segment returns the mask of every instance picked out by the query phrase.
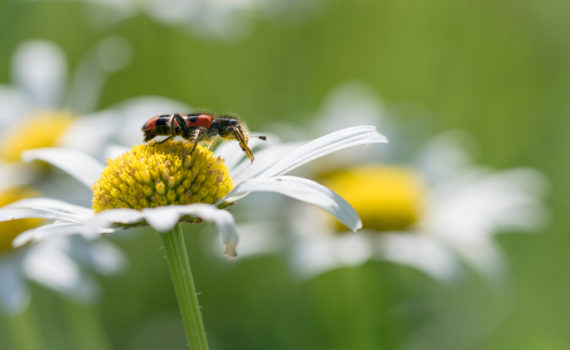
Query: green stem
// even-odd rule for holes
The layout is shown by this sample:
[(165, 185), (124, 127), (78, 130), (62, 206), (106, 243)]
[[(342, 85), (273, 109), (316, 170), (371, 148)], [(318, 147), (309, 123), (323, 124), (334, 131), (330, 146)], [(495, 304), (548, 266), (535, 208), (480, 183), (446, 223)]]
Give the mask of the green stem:
[(178, 302), (190, 348), (193, 350), (207, 350), (209, 349), (194, 282), (180, 224), (179, 224), (171, 231), (160, 235), (162, 239)]
[(81, 304), (72, 300), (64, 299), (65, 309), (72, 333), (74, 349), (83, 350), (108, 350), (112, 349), (111, 345), (103, 326), (96, 308), (91, 305)]
[(21, 350), (35, 350), (40, 349), (38, 335), (30, 308), (25, 309), (27, 310), (9, 315), (13, 341), (16, 346), (16, 349)]

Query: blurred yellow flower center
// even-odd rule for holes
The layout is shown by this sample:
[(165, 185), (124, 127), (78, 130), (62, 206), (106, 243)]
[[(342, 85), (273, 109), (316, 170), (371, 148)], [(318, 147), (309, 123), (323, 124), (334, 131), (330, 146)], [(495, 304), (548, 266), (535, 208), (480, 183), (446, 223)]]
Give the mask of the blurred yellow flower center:
[[(25, 231), (31, 229), (40, 225), (42, 221), (39, 219), (18, 219), (20, 220), (15, 220), (0, 222), (0, 255), (12, 249), (11, 243), (16, 236)], [(14, 187), (0, 191), (0, 207), (2, 207), (16, 201), (36, 195), (34, 191), (24, 188), (18, 188)]]
[[(344, 198), (352, 205), (360, 216), (363, 223), (363, 228), (378, 231), (388, 231), (405, 229), (417, 222), (422, 215), (424, 195), (424, 187), (418, 176), (408, 169), (395, 167), (386, 167), (378, 165), (370, 165), (353, 168), (348, 170), (335, 173), (327, 177), (325, 184)], [(343, 227), (339, 222), (339, 227)]]
[(15, 162), (20, 161), (21, 153), (24, 151), (36, 148), (51, 147), (56, 146), (59, 139), (67, 128), (68, 128), (74, 119), (73, 115), (65, 111), (52, 111), (38, 113), (25, 120), (27, 121), (20, 123), (14, 120), (14, 126), (8, 130), (4, 137), (0, 142), (0, 157), (7, 162)]
[(191, 155), (192, 143), (180, 141), (168, 141), (161, 144), (156, 142), (136, 146), (126, 153), (109, 161), (100, 178), (94, 185), (93, 209), (97, 212), (108, 209), (119, 208), (128, 208), (139, 209), (171, 205), (183, 205), (195, 203), (204, 203), (213, 204), (230, 192), (233, 187), (233, 182), (223, 161), (220, 157), (214, 158), (212, 152), (204, 147), (198, 146)]

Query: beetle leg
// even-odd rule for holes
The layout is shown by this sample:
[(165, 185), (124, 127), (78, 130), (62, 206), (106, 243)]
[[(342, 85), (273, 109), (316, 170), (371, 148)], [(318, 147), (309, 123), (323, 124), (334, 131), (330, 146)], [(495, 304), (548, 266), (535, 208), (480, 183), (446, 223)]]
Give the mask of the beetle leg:
[(164, 139), (157, 142), (157, 144), (161, 144), (173, 138), (173, 136), (168, 136), (168, 137)]
[(247, 142), (244, 136), (243, 131), (239, 128), (233, 128), (232, 132), (233, 132), (235, 138), (239, 143), (241, 148), (246, 154), (252, 163), (254, 159), (254, 158), (253, 154), (248, 146)]
[[(181, 136), (184, 137), (188, 137), (189, 128), (188, 128), (186, 123), (182, 116), (179, 114), (174, 114), (173, 117), (176, 121), (178, 125), (180, 128)], [(174, 126), (174, 123), (172, 123), (173, 133), (173, 135), (177, 135), (176, 134)]]
[(189, 138), (188, 136), (189, 141), (193, 142), (194, 144), (190, 154), (192, 154), (196, 148), (198, 143), (200, 139), (200, 134), (203, 133), (203, 128), (199, 127), (193, 127), (195, 128), (190, 128), (188, 134), (189, 132)]

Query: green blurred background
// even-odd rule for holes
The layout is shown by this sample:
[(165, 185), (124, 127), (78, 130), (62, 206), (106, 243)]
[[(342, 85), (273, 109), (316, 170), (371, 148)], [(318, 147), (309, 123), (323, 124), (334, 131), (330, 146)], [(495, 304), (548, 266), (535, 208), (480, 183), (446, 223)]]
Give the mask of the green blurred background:
[[(316, 113), (325, 95), (342, 82), (357, 80), (370, 85), (402, 123), (429, 128), (432, 133), (459, 128), (472, 134), (480, 144), (477, 162), (499, 169), (527, 165), (545, 172), (552, 185), (547, 204), (551, 212), (549, 223), (538, 235), (497, 235), (511, 269), (510, 279), (500, 288), (492, 287), (474, 272), (456, 286), (445, 286), (412, 269), (383, 262), (370, 262), (359, 268), (348, 268), (327, 273), (311, 281), (298, 282), (291, 274), (283, 257), (275, 255), (227, 264), (202, 251), (201, 236), (215, 233), (187, 227), (187, 241), (212, 349), (485, 349), (554, 350), (570, 348), (569, 200), (570, 146), (570, 2), (549, 0), (497, 1), (412, 0), (408, 1), (324, 0), (320, 9), (300, 20), (283, 16), (274, 20), (253, 18), (253, 31), (241, 40), (228, 41), (197, 38), (181, 27), (160, 24), (140, 14), (108, 27), (94, 27), (86, 21), (82, 2), (1, 2), (0, 7), (0, 84), (10, 83), (10, 58), (16, 46), (26, 39), (48, 39), (62, 46), (73, 69), (90, 48), (106, 36), (122, 36), (133, 45), (133, 61), (127, 68), (109, 77), (99, 107), (104, 108), (131, 97), (153, 94), (173, 98), (194, 106), (243, 115), (252, 130), (260, 130), (276, 120), (308, 125), (307, 116)], [(170, 280), (158, 237), (149, 230), (135, 236), (113, 238), (128, 254), (131, 263), (126, 274), (117, 278), (100, 279), (105, 293), (98, 309), (114, 349), (182, 349), (185, 341)], [(62, 302), (55, 294), (34, 286), (33, 313), (41, 323), (45, 349), (78, 349), (63, 330), (73, 329), (61, 311)], [(0, 319), (0, 349), (11, 349), (5, 318)]]

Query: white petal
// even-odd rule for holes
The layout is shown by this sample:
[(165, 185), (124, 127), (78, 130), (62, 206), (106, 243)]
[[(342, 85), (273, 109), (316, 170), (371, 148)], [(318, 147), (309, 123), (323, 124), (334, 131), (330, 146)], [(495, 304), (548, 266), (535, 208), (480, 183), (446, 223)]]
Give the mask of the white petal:
[(59, 168), (74, 177), (79, 181), (90, 188), (99, 179), (104, 167), (90, 156), (75, 150), (60, 148), (43, 148), (24, 152), (22, 157), (23, 161), (41, 160), (49, 163), (54, 166)]
[(233, 201), (242, 197), (251, 192), (275, 192), (318, 206), (329, 212), (350, 229), (356, 231), (362, 227), (361, 221), (355, 210), (341, 197), (333, 191), (311, 180), (292, 176), (282, 176), (278, 177), (250, 179), (241, 183), (224, 198), (229, 201)]
[[(20, 215), (20, 218), (30, 218), (35, 217), (68, 221), (79, 222), (92, 215), (93, 211), (91, 209), (75, 205), (54, 199), (46, 198), (29, 198), (14, 202), (0, 209), (1, 216), (3, 221), (10, 219), (8, 214), (4, 214), (4, 210), (13, 209), (14, 215)], [(29, 213), (43, 213), (40, 215), (48, 215), (53, 214), (54, 218), (41, 216), (33, 216), (24, 211), (23, 210), (31, 210)], [(15, 211), (16, 208), (23, 211), (19, 212)], [(29, 216), (22, 216), (24, 215), (31, 215)]]
[(350, 147), (367, 144), (376, 143), (383, 143), (388, 142), (386, 138), (377, 132), (375, 126), (356, 126), (331, 133), (311, 141), (288, 154), (278, 161), (270, 168), (260, 174), (260, 176), (267, 177), (285, 174), (290, 171), (308, 162), (331, 153)]
[(65, 148), (69, 148), (92, 155), (100, 154), (105, 146), (116, 132), (117, 122), (119, 115), (110, 111), (104, 111), (79, 118), (71, 125), (67, 128), (62, 136), (59, 140), (59, 145)]
[(183, 215), (182, 210), (179, 206), (166, 206), (164, 207), (160, 207), (148, 209), (144, 209), (143, 212), (144, 218), (149, 225), (159, 232), (166, 232), (172, 230), (178, 222), (181, 215)]
[(14, 120), (22, 121), (24, 116), (33, 106), (32, 102), (28, 96), (21, 90), (10, 86), (0, 85), (0, 105), (2, 109), (2, 113), (0, 113), (0, 125), (4, 128), (9, 127)]
[(10, 256), (0, 257), (0, 310), (13, 314), (23, 311), (29, 303), (29, 295), (27, 286), (23, 276), (23, 272), (20, 265), (21, 265), (20, 256), (11, 254)]
[(115, 275), (124, 271), (127, 264), (127, 259), (125, 254), (118, 248), (107, 240), (97, 240), (99, 241), (86, 243), (90, 250), (90, 266), (98, 273), (104, 275)]
[(232, 178), (235, 184), (238, 184), (247, 179), (255, 177), (275, 164), (276, 161), (283, 158), (288, 154), (300, 147), (302, 143), (297, 142), (295, 143), (287, 143), (270, 146), (255, 153), (255, 159), (253, 163), (246, 161), (240, 163), (232, 167), (228, 166)]
[(166, 232), (173, 229), (178, 222), (180, 217), (185, 216), (189, 216), (199, 218), (205, 221), (214, 222), (222, 237), (223, 242), (225, 246), (225, 254), (231, 257), (237, 256), (236, 249), (238, 241), (238, 236), (233, 217), (227, 210), (223, 210), (211, 205), (205, 204), (194, 204), (182, 206), (171, 206), (148, 209), (144, 209), (143, 212), (147, 223), (159, 232)]
[(0, 162), (0, 190), (23, 185), (29, 184), (35, 181), (40, 174), (40, 171), (37, 170), (22, 163), (10, 163), (8, 164)]
[(105, 210), (96, 214), (83, 225), (83, 236), (87, 238), (94, 238), (102, 234), (112, 233), (115, 229), (115, 224), (134, 224), (143, 221), (143, 213), (140, 211), (132, 209), (120, 208), (118, 209), (113, 209)]
[(44, 240), (49, 240), (50, 238), (57, 237), (64, 235), (70, 235), (77, 234), (81, 233), (81, 225), (58, 222), (53, 222), (55, 223), (48, 224), (31, 229), (23, 232), (14, 239), (12, 243), (13, 247), (20, 247), (26, 244), (33, 242)]
[(457, 270), (460, 266), (454, 253), (439, 241), (426, 235), (411, 233), (376, 233), (372, 232), (367, 234), (373, 238), (378, 258), (400, 264), (408, 265), (422, 271), (430, 276), (443, 281), (451, 281), (457, 277)]
[(63, 89), (66, 77), (67, 64), (62, 50), (53, 44), (46, 41), (35, 40), (25, 42), (18, 47), (13, 58), (13, 80), (27, 91), (32, 96), (37, 107), (56, 107), (61, 101), (61, 93)]
[(43, 210), (23, 208), (18, 208), (14, 209), (8, 208), (2, 208), (0, 211), (0, 221), (8, 221), (21, 219), (36, 218), (44, 219), (49, 220), (57, 220), (61, 219), (64, 220), (71, 219), (71, 223), (72, 222), (76, 221), (75, 218), (71, 217), (64, 213), (51, 212)]
[(80, 220), (86, 217), (93, 215), (93, 210), (83, 207), (65, 202), (55, 199), (37, 197), (39, 198), (26, 198), (9, 204), (2, 208), (13, 209), (29, 209), (36, 210), (48, 213), (53, 213), (60, 214), (63, 216), (56, 218), (59, 219), (64, 220), (68, 217)]

